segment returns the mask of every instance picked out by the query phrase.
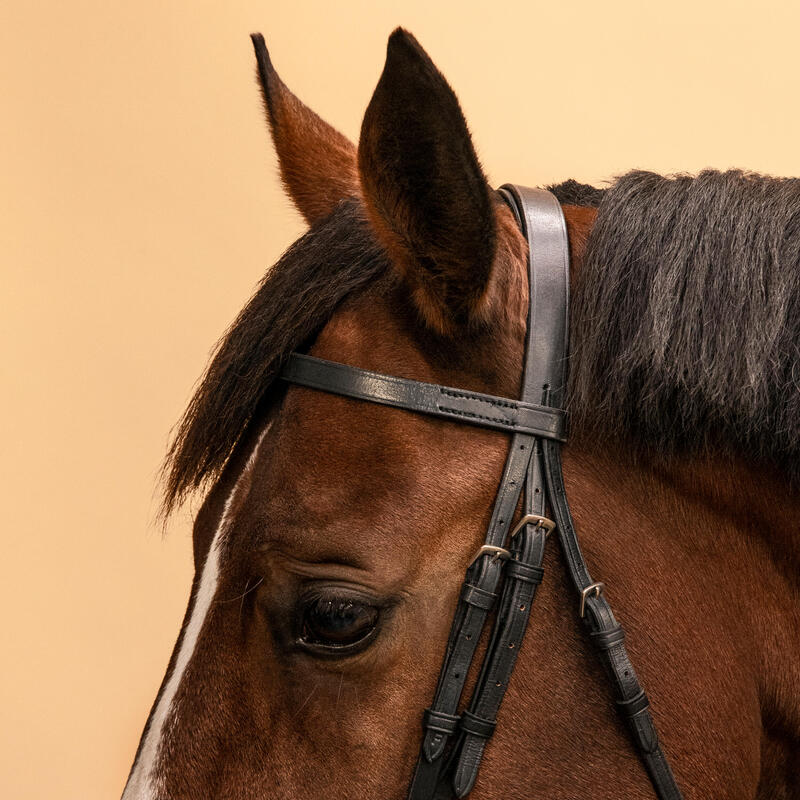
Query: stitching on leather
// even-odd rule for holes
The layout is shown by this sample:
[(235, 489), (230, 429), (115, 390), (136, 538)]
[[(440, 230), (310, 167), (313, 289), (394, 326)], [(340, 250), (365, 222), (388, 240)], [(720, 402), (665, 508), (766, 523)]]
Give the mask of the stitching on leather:
[(442, 394), (455, 398), (462, 399), (484, 403), (493, 406), (509, 408), (515, 410), (519, 407), (516, 403), (498, 400), (491, 400), (463, 393), (452, 391), (442, 387), (440, 390)]
[(456, 415), (472, 418), (485, 420), (502, 424), (511, 427), (516, 427), (517, 423), (516, 420), (511, 420), (504, 418), (491, 417), (463, 410), (448, 407), (439, 405), (439, 410)]

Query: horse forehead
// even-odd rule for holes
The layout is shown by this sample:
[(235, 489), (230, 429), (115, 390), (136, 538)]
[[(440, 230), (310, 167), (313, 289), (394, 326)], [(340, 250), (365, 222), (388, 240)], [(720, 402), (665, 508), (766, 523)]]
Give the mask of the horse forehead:
[(310, 350), (311, 355), (385, 373), (402, 374), (422, 380), (434, 378), (431, 367), (419, 344), (426, 333), (420, 330), (418, 321), (412, 316), (406, 314), (406, 306), (395, 293), (388, 294), (384, 291), (375, 291), (349, 298), (320, 331)]
[(501, 472), (508, 445), (507, 436), (405, 411), (324, 393), (301, 387), (289, 388), (278, 423), (271, 433), (272, 440), (260, 455), (252, 479), (252, 490), (243, 511), (257, 511), (267, 526), (343, 529), (343, 533), (365, 529), (380, 531), (384, 521), (390, 521), (392, 530), (426, 529), (434, 536), (437, 526), (447, 526), (453, 518), (485, 514), (493, 493), (492, 476)]
[(238, 510), (230, 551), (230, 570), (245, 552), (248, 562), (265, 561), (265, 567), (292, 570), (310, 563), (354, 563), (383, 588), (427, 579), (433, 575), (449, 578), (452, 566), (463, 569), (464, 551), (474, 549), (483, 530), (508, 447), (506, 435), (300, 387), (289, 387), (280, 411), (255, 464), (247, 497)]

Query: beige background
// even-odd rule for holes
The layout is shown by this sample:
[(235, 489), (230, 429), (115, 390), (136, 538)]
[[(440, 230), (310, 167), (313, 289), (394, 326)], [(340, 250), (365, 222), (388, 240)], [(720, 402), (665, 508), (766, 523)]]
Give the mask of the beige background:
[(249, 32), (262, 29), (284, 80), (312, 107), (354, 139), (383, 62), (386, 37), (398, 23), (412, 29), (457, 89), (490, 178), (537, 184), (571, 176), (597, 182), (633, 166), (669, 171), (738, 166), (781, 174), (800, 174), (797, 36), (800, 20), (795, 3), (687, 2), (450, 2), (234, 2), (4, 1), (0, 21), (0, 260), (3, 272), (0, 317), (2, 508), (0, 798), (118, 798), (182, 617), (190, 581), (190, 509), (178, 515), (164, 539), (154, 524), (155, 478), (171, 425), (178, 419), (213, 343), (245, 301), (265, 269), (303, 228), (282, 196), (254, 82)]

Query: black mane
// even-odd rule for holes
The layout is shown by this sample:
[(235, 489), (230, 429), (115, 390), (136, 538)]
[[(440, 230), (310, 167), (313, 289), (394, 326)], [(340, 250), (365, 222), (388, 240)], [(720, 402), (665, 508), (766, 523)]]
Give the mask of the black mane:
[(573, 179), (570, 179), (561, 183), (548, 186), (547, 189), (554, 194), (562, 205), (572, 205), (595, 208), (599, 206), (607, 190), (599, 188), (586, 184), (579, 183)]
[(800, 453), (800, 180), (767, 177), (738, 171), (707, 171), (695, 176), (664, 177), (640, 170), (625, 175), (605, 192), (587, 246), (585, 261), (572, 305), (571, 406), (578, 423), (598, 435), (633, 439), (655, 454), (722, 445), (774, 463), (796, 475)]
[[(623, 438), (649, 452), (664, 454), (711, 445), (729, 445), (779, 465), (794, 475), (800, 470), (800, 181), (730, 171), (669, 178), (638, 170), (622, 177), (606, 190), (570, 181), (550, 187), (562, 203), (599, 207), (572, 304), (572, 352), (570, 362), (570, 409), (577, 426), (600, 437)], [(257, 417), (286, 355), (312, 339), (344, 298), (390, 273), (387, 258), (373, 237), (357, 200), (348, 200), (296, 242), (275, 265), (219, 343), (207, 371), (177, 429), (165, 463), (165, 512), (169, 512), (189, 493), (219, 473), (250, 422)]]

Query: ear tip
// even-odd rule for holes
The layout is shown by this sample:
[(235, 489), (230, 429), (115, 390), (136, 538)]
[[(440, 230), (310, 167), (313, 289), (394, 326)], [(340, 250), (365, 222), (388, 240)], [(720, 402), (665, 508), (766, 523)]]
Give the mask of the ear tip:
[(250, 36), (253, 45), (259, 69), (263, 78), (274, 72), (274, 68), (272, 64), (268, 49), (265, 42), (264, 36), (259, 32), (254, 32)]
[(397, 26), (391, 33), (389, 39), (389, 43), (390, 47), (393, 43), (412, 42), (417, 42), (416, 38), (414, 37), (412, 33), (401, 26)]
[(258, 76), (270, 126), (276, 124), (276, 116), (277, 112), (275, 96), (280, 92), (281, 82), (273, 65), (264, 37), (260, 32), (252, 33), (250, 37), (252, 41), (256, 58)]
[(402, 27), (397, 27), (390, 36), (387, 45), (387, 56), (390, 57), (398, 55), (412, 56), (417, 58), (430, 59), (414, 35)]

